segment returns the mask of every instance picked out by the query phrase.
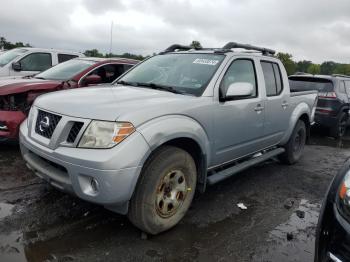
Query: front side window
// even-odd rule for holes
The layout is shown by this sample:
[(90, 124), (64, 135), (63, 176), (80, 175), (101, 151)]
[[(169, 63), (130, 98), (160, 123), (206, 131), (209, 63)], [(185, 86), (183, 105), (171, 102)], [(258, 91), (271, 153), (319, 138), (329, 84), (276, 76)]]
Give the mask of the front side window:
[(37, 78), (53, 80), (62, 80), (64, 81), (72, 79), (73, 77), (82, 72), (97, 62), (88, 60), (73, 59), (75, 60), (70, 60), (57, 65), (35, 76)]
[(256, 97), (257, 95), (257, 89), (255, 69), (254, 65), (252, 60), (244, 59), (240, 59), (232, 62), (230, 66), (227, 70), (224, 76), (220, 85), (220, 90), (221, 94), (226, 94), (228, 88), (231, 84), (236, 83), (249, 83), (253, 85), (253, 93), (251, 97)]
[(179, 53), (168, 53), (170, 54), (157, 55), (145, 61), (134, 68), (119, 80), (118, 83), (128, 82), (140, 87), (151, 86), (161, 86), (170, 88), (178, 92), (199, 96), (203, 93), (206, 87), (223, 60), (225, 56), (221, 54)]
[(268, 96), (275, 96), (279, 95), (282, 91), (283, 87), (282, 84), (282, 80), (281, 73), (279, 67), (276, 63), (261, 61), (261, 64), (263, 72), (265, 82), (266, 94)]
[(101, 77), (101, 83), (111, 83), (117, 78), (125, 72), (125, 68), (123, 64), (109, 64), (100, 67), (94, 70), (90, 73), (87, 75), (97, 75)]
[(43, 71), (51, 67), (52, 65), (51, 54), (47, 53), (33, 53), (28, 55), (19, 61), (20, 62), (22, 71)]
[(1, 67), (9, 63), (15, 59), (16, 58), (28, 51), (27, 49), (12, 49), (14, 50), (6, 51), (6, 52), (1, 54), (0, 57), (0, 67)]

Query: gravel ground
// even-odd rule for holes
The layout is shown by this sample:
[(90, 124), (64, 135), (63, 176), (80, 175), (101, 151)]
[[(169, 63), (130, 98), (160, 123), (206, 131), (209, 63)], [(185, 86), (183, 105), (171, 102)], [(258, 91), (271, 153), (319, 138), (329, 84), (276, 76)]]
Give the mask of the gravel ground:
[[(144, 239), (140, 231), (133, 227), (125, 217), (113, 213), (60, 192), (42, 182), (29, 171), (22, 160), (17, 146), (0, 144), (0, 261), (183, 261), (313, 261), (315, 228), (322, 199), (332, 178), (343, 163), (350, 155), (350, 136), (346, 136), (343, 140), (334, 140), (317, 131), (313, 133), (311, 145), (307, 146), (302, 160), (296, 165), (286, 166), (272, 160), (243, 172), (239, 175), (220, 184), (210, 187), (205, 194), (196, 196), (192, 206), (185, 218), (177, 227), (163, 234)], [(236, 206), (242, 202), (248, 209), (242, 210)]]

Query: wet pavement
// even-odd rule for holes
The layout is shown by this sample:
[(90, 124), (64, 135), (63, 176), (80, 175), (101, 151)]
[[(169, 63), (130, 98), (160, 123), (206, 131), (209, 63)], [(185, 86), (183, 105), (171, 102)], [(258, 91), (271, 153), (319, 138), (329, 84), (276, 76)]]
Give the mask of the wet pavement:
[[(21, 159), (17, 146), (0, 144), (0, 261), (179, 261), (313, 261), (315, 231), (321, 202), (329, 184), (339, 168), (350, 155), (350, 134), (340, 141), (328, 137), (321, 131), (317, 130), (312, 133), (311, 145), (307, 146), (303, 157), (300, 162), (292, 166), (285, 166), (274, 160), (264, 163), (220, 184), (210, 187), (205, 194), (196, 196), (192, 206), (185, 218), (177, 227), (158, 236), (143, 238), (140, 231), (133, 227), (126, 218), (58, 191), (42, 182), (29, 171)], [(242, 210), (236, 206), (242, 202), (248, 209)]]

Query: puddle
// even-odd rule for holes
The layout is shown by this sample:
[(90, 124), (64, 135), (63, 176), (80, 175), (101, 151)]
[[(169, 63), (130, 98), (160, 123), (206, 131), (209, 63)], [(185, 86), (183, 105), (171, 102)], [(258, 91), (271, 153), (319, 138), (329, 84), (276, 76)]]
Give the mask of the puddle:
[[(268, 242), (268, 247), (262, 256), (262, 261), (313, 261), (314, 255), (315, 234), (318, 218), (320, 208), (320, 204), (313, 204), (308, 201), (303, 199), (300, 203), (299, 207), (295, 210), (287, 222), (281, 224), (269, 233)], [(259, 259), (257, 257), (255, 261)]]
[(14, 207), (13, 205), (4, 203), (0, 203), (0, 219), (2, 219), (12, 214), (13, 207)]
[(23, 262), (27, 261), (25, 255), (24, 249), (22, 241), (23, 241), (23, 235), (21, 232), (17, 231), (16, 232), (12, 232), (9, 234), (1, 234), (0, 237), (0, 255), (1, 261), (12, 262)]
[(338, 148), (350, 148), (350, 126), (348, 129), (345, 135), (345, 136), (340, 139), (336, 139), (332, 137), (329, 137), (328, 131), (319, 127), (313, 127), (311, 131), (311, 133), (310, 144), (314, 145), (318, 145), (327, 146)]

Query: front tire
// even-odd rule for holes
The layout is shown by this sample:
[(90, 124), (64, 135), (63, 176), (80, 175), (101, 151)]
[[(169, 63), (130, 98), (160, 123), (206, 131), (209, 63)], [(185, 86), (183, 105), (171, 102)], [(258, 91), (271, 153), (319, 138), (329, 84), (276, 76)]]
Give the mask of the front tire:
[(291, 165), (298, 161), (300, 158), (302, 154), (306, 141), (306, 135), (307, 135), (305, 123), (303, 121), (299, 120), (298, 120), (291, 136), (287, 143), (284, 147), (286, 151), (282, 154), (279, 157), (280, 161), (283, 163)]
[(196, 165), (190, 154), (179, 148), (171, 146), (164, 146), (157, 151), (148, 161), (143, 170), (133, 196), (130, 202), (130, 206), (128, 216), (130, 221), (138, 228), (147, 233), (154, 235), (167, 230), (175, 226), (184, 216), (190, 206), (195, 192), (197, 177)]

